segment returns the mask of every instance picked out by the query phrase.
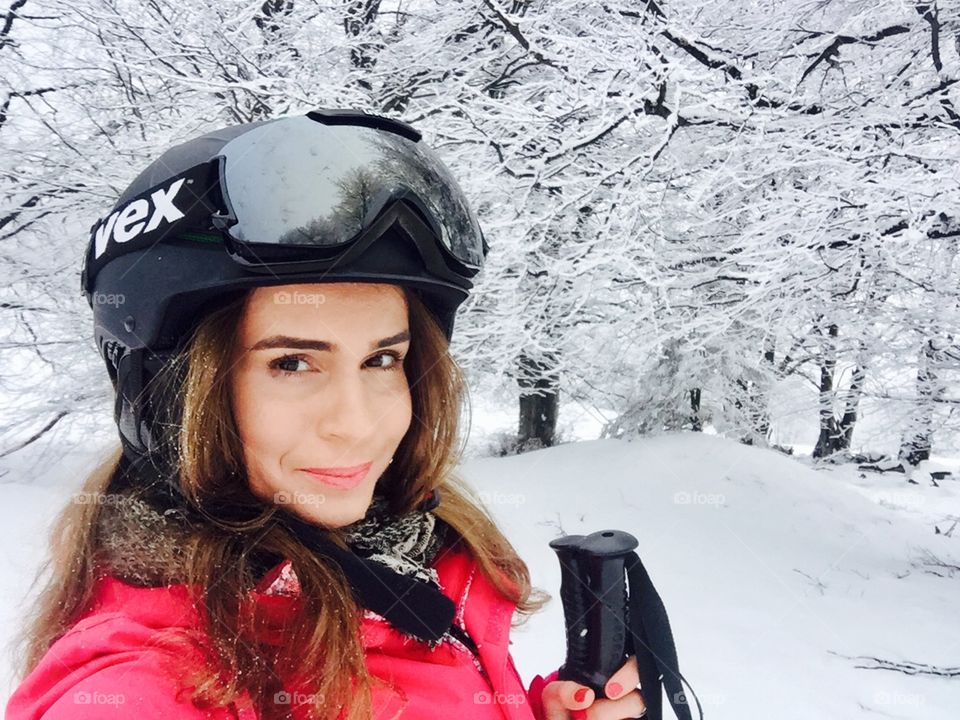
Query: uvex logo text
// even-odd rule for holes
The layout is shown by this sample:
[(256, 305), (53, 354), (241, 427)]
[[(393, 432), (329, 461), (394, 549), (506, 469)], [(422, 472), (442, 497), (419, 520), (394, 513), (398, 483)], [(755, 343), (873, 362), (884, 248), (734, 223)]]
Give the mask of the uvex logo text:
[(99, 258), (104, 252), (110, 239), (117, 243), (125, 243), (145, 233), (156, 230), (162, 222), (172, 222), (184, 217), (183, 213), (172, 203), (186, 179), (180, 178), (167, 187), (156, 190), (147, 198), (140, 198), (132, 201), (109, 216), (95, 232), (95, 258)]

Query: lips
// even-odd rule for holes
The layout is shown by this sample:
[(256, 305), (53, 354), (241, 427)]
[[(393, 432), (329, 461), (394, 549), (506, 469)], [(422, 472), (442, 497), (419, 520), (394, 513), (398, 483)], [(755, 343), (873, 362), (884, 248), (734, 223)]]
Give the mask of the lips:
[(369, 462), (364, 464), (347, 467), (327, 468), (302, 468), (302, 469), (313, 473), (336, 477), (349, 477), (359, 473), (368, 471), (373, 463)]
[(305, 472), (314, 478), (328, 485), (341, 489), (351, 489), (359, 485), (369, 472), (372, 462), (350, 467), (322, 468), (301, 468), (300, 470)]

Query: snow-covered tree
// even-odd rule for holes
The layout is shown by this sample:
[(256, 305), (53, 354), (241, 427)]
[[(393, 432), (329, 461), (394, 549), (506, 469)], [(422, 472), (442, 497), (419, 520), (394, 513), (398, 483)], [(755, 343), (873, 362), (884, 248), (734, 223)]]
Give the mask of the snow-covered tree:
[[(578, 403), (608, 412), (606, 433), (614, 436), (709, 427), (747, 442), (764, 443), (773, 424), (769, 396), (784, 378), (801, 377), (813, 391), (806, 412), (820, 418), (820, 455), (849, 450), (864, 398), (900, 407), (898, 434), (906, 438), (944, 407), (955, 373), (936, 360), (938, 388), (928, 393), (914, 368), (925, 347), (945, 348), (957, 324), (957, 265), (943, 261), (956, 237), (941, 226), (960, 196), (957, 159), (960, 10), (952, 3), (855, 0), (843, 3), (730, 2), (705, 6), (690, 0), (632, 3), (555, 0), (346, 1), (324, 6), (297, 0), (133, 3), (128, 0), (17, 0), (10, 5), (0, 43), (4, 91), (0, 129), (3, 163), (0, 223), (7, 271), (4, 379), (9, 408), (1, 429), (30, 439), (61, 418), (80, 419), (111, 395), (93, 346), (77, 276), (87, 231), (140, 168), (171, 144), (220, 125), (328, 107), (356, 107), (413, 122), (453, 169), (477, 208), (493, 250), (459, 322), (453, 351), (478, 385), (517, 399), (520, 442), (551, 444), (562, 403)], [(950, 429), (950, 414), (931, 426)]]

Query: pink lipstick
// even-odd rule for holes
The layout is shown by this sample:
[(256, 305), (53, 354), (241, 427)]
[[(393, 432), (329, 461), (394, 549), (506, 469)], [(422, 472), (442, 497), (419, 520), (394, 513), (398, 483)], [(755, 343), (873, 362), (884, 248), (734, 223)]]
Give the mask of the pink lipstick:
[(370, 469), (372, 461), (364, 464), (350, 467), (322, 468), (304, 468), (300, 469), (323, 483), (336, 488), (346, 490), (355, 488), (363, 481)]

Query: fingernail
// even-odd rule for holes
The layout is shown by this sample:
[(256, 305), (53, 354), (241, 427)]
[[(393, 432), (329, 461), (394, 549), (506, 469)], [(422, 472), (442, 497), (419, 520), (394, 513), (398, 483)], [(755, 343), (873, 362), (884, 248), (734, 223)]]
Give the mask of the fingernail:
[(622, 685), (616, 682), (610, 682), (607, 687), (607, 695), (612, 698), (617, 697), (621, 694), (623, 689)]
[(587, 688), (581, 688), (574, 693), (574, 698), (577, 703), (582, 702), (585, 700), (587, 692)]
[(586, 710), (580, 709), (570, 711), (571, 716), (572, 720), (586, 720)]

